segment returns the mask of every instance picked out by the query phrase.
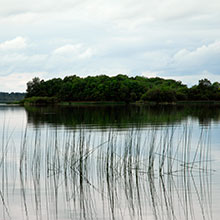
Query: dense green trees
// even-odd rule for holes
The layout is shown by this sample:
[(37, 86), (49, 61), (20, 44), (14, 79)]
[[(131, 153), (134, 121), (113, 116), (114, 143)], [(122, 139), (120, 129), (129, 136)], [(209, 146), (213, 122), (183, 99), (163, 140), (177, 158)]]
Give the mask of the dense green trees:
[(163, 89), (156, 88), (154, 88), (149, 90), (142, 96), (142, 100), (147, 101), (165, 102), (173, 102), (177, 101), (177, 98), (176, 91), (172, 89), (167, 89), (161, 88)]
[(213, 84), (207, 79), (201, 79), (203, 80), (199, 80), (199, 84), (194, 86), (189, 89), (188, 95), (188, 99), (193, 100), (218, 100), (219, 102), (220, 98), (220, 84), (217, 82), (213, 83)]
[(33, 97), (54, 97), (58, 100), (63, 101), (123, 101), (128, 103), (142, 100), (144, 101), (167, 102), (171, 102), (187, 100), (220, 100), (220, 84), (216, 82), (212, 84), (208, 79), (199, 80), (199, 84), (189, 88), (180, 81), (162, 79), (158, 77), (152, 78), (148, 78), (139, 76), (133, 77), (129, 77), (125, 75), (119, 75), (111, 77), (105, 75), (93, 76), (95, 77), (90, 76), (83, 78), (74, 75), (72, 76), (68, 76), (63, 79), (59, 78), (56, 78), (45, 81), (36, 77), (31, 81), (27, 83), (27, 91), (26, 98)]

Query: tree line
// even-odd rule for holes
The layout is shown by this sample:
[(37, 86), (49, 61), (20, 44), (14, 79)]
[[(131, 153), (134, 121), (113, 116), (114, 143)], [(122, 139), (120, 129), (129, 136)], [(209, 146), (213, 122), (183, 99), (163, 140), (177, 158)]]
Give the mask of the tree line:
[(25, 98), (25, 93), (11, 92), (13, 93), (1, 92), (0, 93), (0, 103), (6, 103), (19, 101)]
[(220, 83), (216, 82), (212, 83), (207, 79), (203, 79), (199, 80), (198, 85), (195, 85), (189, 88), (180, 81), (178, 81), (171, 79), (165, 79), (157, 77), (153, 78), (141, 77), (143, 76), (129, 77), (126, 75), (119, 75), (111, 77), (105, 75), (93, 76), (89, 76), (85, 78), (74, 75), (72, 76), (67, 76), (63, 79), (59, 78), (55, 78), (48, 80), (42, 80), (36, 77), (27, 83), (27, 89), (26, 98), (36, 97), (55, 98), (59, 101), (114, 101), (118, 102), (122, 101), (127, 103), (131, 102), (142, 101), (167, 102), (184, 101), (206, 101), (213, 100), (220, 101)]

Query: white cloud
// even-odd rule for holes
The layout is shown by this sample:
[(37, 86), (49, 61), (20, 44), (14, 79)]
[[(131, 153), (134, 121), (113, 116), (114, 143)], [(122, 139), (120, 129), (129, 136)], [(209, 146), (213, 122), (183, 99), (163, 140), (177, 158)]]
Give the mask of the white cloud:
[(141, 0), (137, 1), (133, 0), (92, 0), (65, 0), (61, 1), (55, 0), (40, 1), (21, 0), (17, 1), (11, 0), (6, 1), (0, 0), (0, 24), (1, 28), (0, 47), (0, 75), (8, 75), (16, 73), (48, 72), (45, 77), (58, 76), (58, 72), (64, 76), (72, 73), (81, 75), (102, 74), (114, 75), (120, 73), (126, 73), (132, 75), (143, 74), (147, 76), (172, 77), (181, 77), (193, 82), (201, 76), (205, 70), (217, 77), (220, 72), (219, 60), (220, 34), (219, 24), (220, 20), (220, 0), (185, 0), (183, 4), (182, 0)]
[(196, 49), (191, 51), (186, 49), (183, 49), (176, 53), (174, 57), (174, 59), (178, 61), (183, 62), (191, 60), (195, 60), (198, 61), (198, 59), (207, 60), (207, 57), (213, 56), (220, 55), (220, 41), (217, 41), (208, 45), (203, 45), (200, 47), (196, 48)]
[(5, 41), (5, 42), (0, 43), (0, 51), (14, 50), (18, 50), (25, 49), (27, 47), (27, 43), (25, 38), (21, 37), (17, 37), (14, 39)]
[(168, 79), (173, 79), (182, 81), (183, 83), (189, 85), (187, 86), (192, 86), (196, 84), (198, 84), (198, 80), (206, 78), (209, 79), (212, 83), (217, 81), (220, 82), (220, 75), (211, 73), (205, 70), (201, 72), (196, 74), (184, 75), (169, 75), (162, 77)]
[(149, 71), (145, 71), (140, 74), (143, 76), (149, 78), (154, 77), (152, 78), (157, 77), (163, 72), (155, 72)]
[(81, 44), (77, 44), (73, 45), (69, 44), (70, 45), (65, 45), (54, 50), (54, 54), (57, 55), (64, 55), (75, 54), (79, 52), (82, 48), (82, 45)]
[(41, 12), (60, 11), (65, 10), (73, 7), (80, 3), (82, 1), (74, 0), (64, 0), (60, 1), (56, 0), (48, 0), (46, 1), (42, 0), (36, 1), (22, 0), (16, 1), (12, 0), (8, 0), (3, 2), (0, 9), (1, 15), (9, 16), (13, 14), (19, 14), (29, 12)]
[(202, 71), (207, 69), (209, 71), (213, 72), (213, 71), (217, 73), (220, 69), (219, 67), (220, 53), (220, 41), (216, 41), (216, 42), (208, 44), (209, 45), (203, 45), (193, 50), (182, 49), (175, 54), (173, 58), (173, 65), (184, 70), (193, 71), (197, 70), (197, 72)]
[(92, 57), (95, 53), (94, 49), (90, 48), (87, 48), (81, 44), (67, 44), (69, 45), (65, 45), (58, 48), (53, 51), (52, 56), (55, 55), (67, 57), (67, 59), (84, 59)]
[(79, 55), (80, 60), (81, 59), (84, 59), (92, 57), (95, 53), (95, 51), (91, 48), (89, 48), (87, 49)]
[[(143, 0), (139, 0), (138, 3), (134, 0), (122, 0), (118, 1), (114, 0), (108, 1), (95, 0), (91, 1), (87, 0), (65, 0), (61, 1), (55, 0), (49, 0), (45, 1), (41, 0), (35, 2), (27, 0), (13, 1), (15, 0), (9, 0), (1, 4), (0, 13), (0, 17), (5, 18), (10, 20), (12, 16), (17, 16), (17, 21), (13, 20), (17, 23), (24, 22), (28, 21), (22, 18), (25, 14), (29, 21), (34, 23), (40, 20), (44, 22), (48, 20), (52, 22), (53, 21), (69, 20), (70, 21), (85, 21), (91, 23), (106, 23), (115, 25), (116, 27), (128, 29), (133, 29), (138, 26), (142, 26), (150, 23), (154, 23), (160, 21), (165, 21), (172, 20), (174, 21), (186, 19), (192, 19), (203, 16), (214, 16), (219, 13), (220, 8), (220, 4), (218, 0), (212, 0), (208, 2), (205, 0), (185, 0), (184, 3), (180, 0), (168, 0), (164, 1), (158, 0), (153, 0), (149, 1)], [(37, 15), (35, 20), (32, 19), (33, 15)], [(21, 19), (19, 22), (19, 17), (20, 15)]]
[(33, 69), (41, 70), (42, 71), (43, 66), (45, 63), (48, 57), (47, 55), (41, 54), (36, 54), (30, 55), (22, 53), (16, 53), (12, 52), (14, 53), (2, 54), (0, 54), (0, 76), (1, 74), (1, 73), (6, 74), (6, 73), (10, 74), (11, 72), (18, 71), (33, 71)]
[(23, 72), (25, 73), (12, 73), (8, 75), (2, 76), (0, 76), (0, 85), (1, 91), (12, 92), (25, 92), (26, 87), (26, 83), (32, 79), (36, 76), (37, 76), (41, 78), (45, 78), (46, 74), (46, 73), (41, 72), (37, 72), (27, 73)]

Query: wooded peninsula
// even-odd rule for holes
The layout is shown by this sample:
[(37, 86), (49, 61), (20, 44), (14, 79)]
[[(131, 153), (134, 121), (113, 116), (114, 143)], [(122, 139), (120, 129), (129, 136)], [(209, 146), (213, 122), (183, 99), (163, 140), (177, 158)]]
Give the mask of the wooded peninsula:
[(119, 75), (111, 77), (106, 75), (90, 76), (84, 78), (74, 75), (72, 76), (68, 76), (63, 79), (59, 78), (55, 78), (48, 80), (42, 80), (36, 77), (27, 83), (27, 92), (23, 103), (30, 104), (51, 104), (61, 102), (105, 102), (123, 102), (128, 103), (140, 101), (141, 102), (155, 102), (157, 103), (166, 102), (170, 103), (180, 101), (220, 101), (220, 83), (218, 82), (211, 83), (208, 79), (202, 79), (198, 81), (198, 85), (195, 85), (189, 88), (188, 86), (179, 81), (169, 79), (165, 79), (157, 77), (153, 78), (149, 78), (140, 76), (130, 77), (126, 75)]

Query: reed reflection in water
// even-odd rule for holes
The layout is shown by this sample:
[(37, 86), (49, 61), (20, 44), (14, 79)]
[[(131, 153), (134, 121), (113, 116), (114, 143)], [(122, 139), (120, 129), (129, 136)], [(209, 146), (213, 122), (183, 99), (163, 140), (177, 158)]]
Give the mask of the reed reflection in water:
[(150, 219), (154, 220), (167, 219), (214, 219), (212, 215), (212, 175), (216, 172), (212, 169), (210, 127), (201, 127), (199, 135), (195, 134), (192, 124), (187, 122), (179, 126), (154, 126), (145, 129), (136, 127), (124, 130), (114, 129), (107, 129), (99, 131), (81, 128), (74, 130), (44, 128), (31, 130), (27, 128), (22, 131), (20, 143), (14, 141), (13, 133), (3, 129), (1, 148), (0, 168), (1, 180), (0, 196), (2, 211), (0, 215), (0, 219), (78, 219)]

